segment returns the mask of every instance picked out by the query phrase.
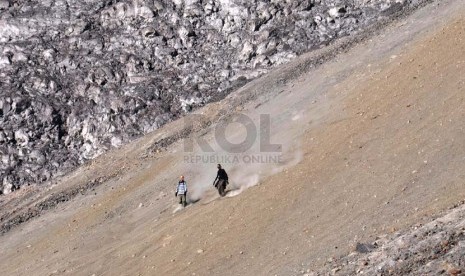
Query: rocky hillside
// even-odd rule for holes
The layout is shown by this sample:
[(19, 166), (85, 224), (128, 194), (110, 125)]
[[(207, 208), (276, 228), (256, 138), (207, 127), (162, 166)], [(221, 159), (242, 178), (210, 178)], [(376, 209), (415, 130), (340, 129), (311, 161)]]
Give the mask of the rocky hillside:
[(149, 132), (195, 108), (223, 97), (231, 91), (275, 66), (286, 62), (302, 53), (322, 46), (338, 37), (353, 34), (382, 18), (390, 16), (407, 7), (418, 5), (421, 0), (346, 0), (251, 1), (237, 0), (136, 0), (132, 1), (104, 0), (73, 1), (69, 0), (0, 0), (0, 193), (7, 193), (25, 184), (39, 183), (70, 170), (110, 148), (119, 146), (142, 134)]
[(322, 271), (305, 274), (309, 275), (414, 275), (465, 275), (465, 206), (463, 201), (442, 217), (423, 225), (419, 224), (404, 233), (399, 232), (394, 234), (381, 236), (374, 242), (367, 244), (357, 244), (354, 252), (346, 257), (329, 259)]
[[(465, 205), (465, 173), (463, 169), (465, 153), (465, 73), (465, 0), (441, 0), (425, 6), (392, 21), (381, 30), (372, 26), (359, 35), (347, 37), (328, 46), (300, 56), (231, 93), (226, 98), (198, 109), (204, 116), (187, 132), (183, 120), (175, 120), (117, 149), (112, 149), (64, 176), (40, 185), (23, 186), (19, 191), (0, 197), (0, 275), (223, 275), (463, 275), (465, 270)], [(222, 110), (242, 111), (258, 126), (261, 114), (271, 114), (271, 142), (283, 145), (283, 163), (224, 162), (230, 181), (227, 197), (222, 198), (211, 184), (217, 172), (213, 161), (188, 162), (183, 149), (186, 141), (200, 137), (217, 149), (221, 142), (213, 140), (218, 126), (233, 122), (237, 117)], [(175, 196), (176, 182), (181, 173), (188, 180), (190, 205), (182, 209)], [(248, 129), (232, 123), (233, 137), (246, 137)], [(208, 155), (196, 148), (192, 155)], [(244, 155), (256, 155), (254, 148)], [(30, 137), (29, 144), (41, 141)], [(181, 141), (170, 143), (181, 135)]]

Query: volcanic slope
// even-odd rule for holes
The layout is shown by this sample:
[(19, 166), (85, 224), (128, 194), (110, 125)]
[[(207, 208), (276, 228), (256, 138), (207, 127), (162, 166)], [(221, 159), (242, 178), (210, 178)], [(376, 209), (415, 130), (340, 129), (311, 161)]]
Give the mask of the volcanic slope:
[[(190, 132), (185, 130), (186, 121), (176, 121), (120, 149), (107, 153), (43, 190), (33, 186), (2, 198), (2, 211), (16, 205), (15, 212), (1, 214), (5, 233), (1, 236), (0, 275), (206, 275), (294, 275), (318, 269), (331, 257), (350, 253), (358, 242), (374, 240), (376, 236), (405, 229), (414, 224), (427, 222), (464, 198), (465, 116), (465, 2), (445, 0), (422, 8), (407, 18), (394, 23), (380, 34), (348, 50), (327, 63), (314, 67), (312, 63), (321, 52), (312, 53), (276, 70), (233, 93), (224, 100), (199, 110), (191, 116), (199, 126)], [(186, 153), (184, 139), (176, 141), (176, 137), (198, 136), (211, 143), (218, 154), (222, 153), (212, 136), (218, 119), (235, 120), (232, 110), (242, 112), (257, 123), (261, 114), (271, 114), (271, 142), (283, 144), (283, 163), (223, 164), (230, 173), (232, 190), (226, 198), (219, 198), (211, 186), (216, 171), (215, 164), (191, 164), (185, 155), (206, 156), (197, 147), (193, 153)], [(87, 184), (97, 183), (90, 192), (82, 188), (81, 195), (41, 212), (39, 216), (10, 229), (4, 225), (53, 197)], [(186, 175), (193, 203), (183, 210), (178, 207), (173, 196), (176, 180), (180, 174)], [(232, 139), (242, 140), (245, 129), (236, 122), (227, 129)], [(243, 155), (258, 154), (254, 147)], [(332, 50), (340, 50), (335, 44)]]

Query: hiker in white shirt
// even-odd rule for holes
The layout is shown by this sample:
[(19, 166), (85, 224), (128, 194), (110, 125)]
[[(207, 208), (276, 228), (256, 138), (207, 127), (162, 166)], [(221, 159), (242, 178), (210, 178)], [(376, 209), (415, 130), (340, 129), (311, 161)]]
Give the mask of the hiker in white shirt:
[(180, 176), (180, 179), (178, 183), (176, 191), (175, 196), (179, 198), (179, 204), (182, 204), (184, 208), (187, 204), (187, 199), (186, 201), (187, 193), (187, 184), (184, 179), (184, 176)]

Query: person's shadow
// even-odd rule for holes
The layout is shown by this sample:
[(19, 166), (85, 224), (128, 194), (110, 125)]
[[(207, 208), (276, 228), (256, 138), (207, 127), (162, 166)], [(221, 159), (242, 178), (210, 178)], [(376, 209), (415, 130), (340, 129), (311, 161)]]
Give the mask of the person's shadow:
[[(197, 198), (189, 198), (187, 199), (187, 203), (186, 207), (190, 205), (192, 205), (196, 204), (202, 200), (203, 199), (205, 199), (205, 197), (201, 197)], [(219, 197), (220, 198), (228, 197), (226, 196), (232, 192), (236, 189), (232, 189), (228, 188), (228, 189), (224, 191), (224, 195), (222, 196), (220, 196), (216, 191), (216, 195), (217, 193)], [(210, 202), (209, 200), (208, 202)]]
[(195, 204), (201, 200), (201, 198), (197, 198), (199, 199), (191, 199), (187, 200), (187, 205), (190, 205), (193, 204), (191, 205)]

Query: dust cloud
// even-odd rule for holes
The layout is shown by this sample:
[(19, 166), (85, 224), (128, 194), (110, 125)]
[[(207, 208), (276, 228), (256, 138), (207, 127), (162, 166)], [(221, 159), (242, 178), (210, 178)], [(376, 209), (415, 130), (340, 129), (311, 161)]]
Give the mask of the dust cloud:
[[(276, 150), (263, 151), (260, 145), (263, 132), (256, 135), (247, 135), (248, 126), (235, 123), (231, 123), (224, 132), (227, 136), (228, 145), (222, 144), (217, 134), (208, 141), (212, 144), (213, 152), (203, 152), (199, 148), (193, 153), (185, 153), (183, 157), (183, 170), (190, 187), (189, 198), (191, 202), (204, 201), (208, 202), (219, 197), (218, 193), (213, 185), (217, 172), (216, 164), (221, 164), (230, 177), (226, 197), (234, 197), (251, 187), (258, 185), (266, 178), (296, 165), (302, 160), (303, 156), (299, 139), (302, 133), (299, 123), (303, 121), (303, 115), (297, 117), (295, 113), (285, 114), (293, 124), (289, 124), (287, 120), (283, 120), (283, 116), (276, 116), (271, 118), (271, 126), (268, 133), (270, 138), (267, 142), (272, 145), (276, 146)], [(238, 153), (234, 147), (250, 141), (251, 148)], [(259, 120), (259, 115), (249, 115), (254, 124)], [(253, 141), (246, 140), (251, 138)]]

